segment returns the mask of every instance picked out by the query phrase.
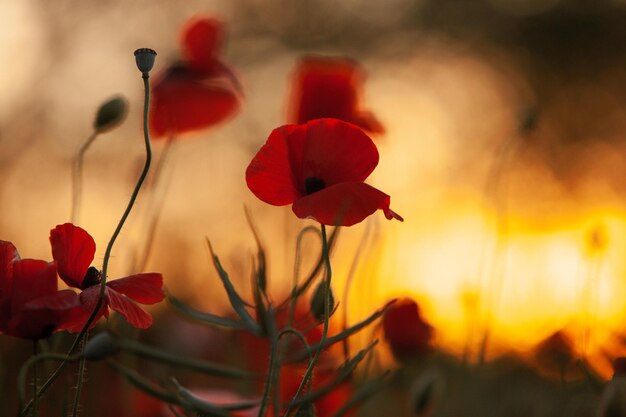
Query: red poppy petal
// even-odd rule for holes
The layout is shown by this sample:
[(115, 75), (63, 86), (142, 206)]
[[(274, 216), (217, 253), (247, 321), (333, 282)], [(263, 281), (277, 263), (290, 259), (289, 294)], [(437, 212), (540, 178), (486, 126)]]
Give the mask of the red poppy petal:
[(24, 309), (46, 309), (60, 311), (69, 310), (78, 306), (79, 304), (79, 296), (73, 291), (68, 289), (66, 290), (62, 290), (55, 293), (38, 298), (28, 302), (24, 305)]
[(66, 223), (51, 230), (50, 235), (50, 240), (52, 248), (52, 254), (57, 266), (58, 273), (62, 280), (68, 285), (72, 287), (80, 288), (86, 272), (94, 258), (96, 247), (95, 241), (85, 230), (70, 223)]
[(293, 168), (301, 165), (304, 139), (304, 128), (296, 125), (286, 125), (273, 130), (266, 142), (257, 153), (250, 163), (246, 171), (246, 181), (249, 188), (258, 198), (267, 203), (280, 206), (290, 204), (303, 195), (304, 190), (300, 190)]
[(163, 281), (163, 276), (159, 273), (143, 273), (107, 282), (108, 287), (124, 295), (141, 304), (152, 304), (160, 302), (164, 299), (165, 295), (162, 289)]
[(297, 65), (294, 77), (294, 92), (292, 101), (295, 115), (292, 119), (297, 123), (302, 124), (315, 119), (324, 118), (335, 118), (347, 121), (351, 120), (357, 105), (357, 93), (362, 81), (362, 75), (357, 65), (353, 60), (342, 58), (307, 57)]
[(212, 83), (205, 82), (200, 74), (191, 72), (184, 68), (175, 68), (162, 79), (157, 81), (153, 89), (153, 98), (150, 119), (150, 129), (155, 138), (161, 137), (165, 135), (183, 133), (210, 127), (223, 121), (235, 114), (239, 107), (239, 100), (233, 89), (220, 84), (216, 81)]
[(19, 260), (19, 255), (16, 248), (11, 242), (5, 241), (0, 241), (0, 320), (8, 314), (8, 308), (10, 295), (12, 291), (13, 275), (13, 263), (17, 260)]
[(189, 21), (183, 31), (181, 42), (181, 48), (185, 57), (192, 66), (203, 67), (209, 66), (219, 53), (219, 49), (223, 38), (222, 22), (214, 18), (196, 18)]
[(56, 269), (54, 263), (49, 263), (42, 260), (24, 259), (13, 262), (13, 282), (11, 296), (11, 311), (15, 313), (22, 309), (27, 302), (42, 297), (57, 293), (57, 282)]
[[(72, 332), (80, 332), (87, 321), (96, 305), (99, 296), (100, 286), (98, 285), (87, 288), (78, 295), (78, 306), (69, 310), (62, 316), (62, 320), (59, 326), (59, 330), (66, 330)], [(94, 327), (100, 318), (108, 315), (108, 300), (105, 292), (105, 297), (101, 305), (100, 310), (92, 322), (90, 328)]]
[(377, 149), (373, 141), (359, 128), (349, 123), (335, 119), (319, 119), (306, 123), (306, 136), (302, 163), (301, 184), (308, 178), (312, 177), (322, 179), (327, 187), (343, 182), (356, 181), (363, 182), (378, 164), (379, 157)]
[(152, 318), (150, 314), (144, 311), (131, 300), (123, 295), (109, 288), (108, 292), (109, 305), (111, 309), (118, 312), (123, 315), (130, 324), (137, 328), (144, 329), (149, 328), (152, 324)]
[(369, 185), (361, 182), (346, 182), (329, 187), (304, 197), (295, 201), (292, 207), (294, 213), (301, 218), (310, 218), (327, 225), (333, 225), (350, 226), (360, 222), (377, 210), (382, 209), (388, 219), (395, 218), (401, 221), (404, 220), (389, 208), (390, 199), (388, 195)]

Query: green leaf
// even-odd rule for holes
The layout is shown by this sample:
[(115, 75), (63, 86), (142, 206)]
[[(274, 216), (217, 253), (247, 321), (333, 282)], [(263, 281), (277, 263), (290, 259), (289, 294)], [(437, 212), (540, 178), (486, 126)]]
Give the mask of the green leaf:
[(261, 328), (246, 309), (246, 304), (235, 289), (227, 273), (222, 266), (218, 258), (215, 254), (208, 238), (207, 241), (208, 247), (215, 267), (226, 291), (231, 305), (246, 327), (249, 331), (256, 335), (261, 335), (262, 331)]
[(200, 322), (214, 326), (218, 326), (238, 330), (247, 329), (247, 327), (244, 323), (240, 321), (222, 317), (214, 314), (199, 311), (189, 306), (170, 294), (167, 299), (172, 307), (187, 317)]

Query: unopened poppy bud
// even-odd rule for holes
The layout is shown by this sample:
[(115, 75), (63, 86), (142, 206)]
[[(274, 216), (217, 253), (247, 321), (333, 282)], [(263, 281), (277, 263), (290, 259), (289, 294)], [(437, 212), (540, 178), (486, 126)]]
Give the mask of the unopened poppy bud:
[(157, 53), (153, 49), (147, 48), (139, 48), (134, 53), (135, 57), (137, 66), (144, 76), (148, 76), (154, 65)]
[(85, 347), (84, 356), (87, 360), (95, 361), (105, 359), (111, 356), (118, 354), (120, 350), (119, 344), (117, 342), (109, 333), (105, 331), (98, 334), (89, 340), (89, 341)]
[(122, 123), (126, 116), (128, 107), (127, 101), (122, 95), (117, 95), (112, 97), (102, 104), (99, 108), (94, 121), (94, 129), (99, 133), (107, 131)]
[[(316, 320), (322, 322), (326, 317), (325, 303), (326, 299), (326, 286), (325, 282), (321, 282), (316, 289), (313, 296), (311, 300), (310, 306), (311, 312)], [(335, 301), (333, 293), (331, 288), (329, 286), (328, 290), (329, 304), (329, 314), (333, 310)]]
[(420, 417), (431, 416), (442, 395), (444, 388), (444, 381), (438, 373), (432, 372), (427, 372), (416, 379), (411, 390), (410, 401), (409, 407), (413, 416)]

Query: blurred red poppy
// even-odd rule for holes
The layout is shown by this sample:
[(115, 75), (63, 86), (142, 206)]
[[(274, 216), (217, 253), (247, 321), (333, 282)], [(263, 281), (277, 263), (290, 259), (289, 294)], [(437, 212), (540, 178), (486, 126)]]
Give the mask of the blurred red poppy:
[(354, 61), (348, 58), (309, 56), (300, 60), (296, 67), (293, 80), (294, 84), (290, 108), (292, 113), (289, 120), (299, 125), (318, 118), (336, 118), (354, 124), (371, 133), (384, 133), (384, 128), (374, 115), (370, 111), (359, 110), (359, 98), (365, 76), (361, 67)]
[(278, 206), (292, 204), (292, 210), (299, 218), (311, 218), (323, 224), (349, 226), (360, 222), (380, 208), (387, 218), (404, 219), (389, 208), (390, 196), (363, 182), (378, 164), (379, 155), (375, 144), (361, 129), (349, 123), (335, 119), (317, 119), (302, 125), (285, 125), (274, 130), (248, 166), (246, 173), (247, 186), (258, 198), (267, 203)]
[(78, 305), (78, 297), (72, 290), (57, 291), (57, 277), (55, 265), (42, 260), (26, 259), (20, 259), (17, 249), (11, 242), (0, 241), (0, 333), (22, 338), (35, 340), (47, 337), (55, 331), (60, 329), (66, 313)]
[(220, 60), (218, 55), (223, 35), (223, 24), (217, 20), (212, 18), (197, 18), (190, 21), (184, 28), (181, 42), (184, 60), (171, 66), (155, 79), (152, 90), (152, 102), (150, 112), (150, 130), (154, 138), (169, 136), (210, 127), (234, 115), (239, 107), (241, 87), (231, 68)]
[(382, 323), (385, 337), (395, 358), (399, 360), (406, 360), (424, 353), (429, 350), (433, 331), (432, 327), (421, 317), (419, 307), (415, 301), (408, 298), (398, 300), (387, 309), (383, 317)]
[[(84, 290), (79, 294), (80, 305), (71, 312), (68, 323), (64, 324), (63, 328), (72, 331), (80, 331), (95, 307), (99, 296), (101, 279), (99, 271), (94, 267), (89, 266), (93, 260), (96, 248), (94, 240), (85, 230), (70, 223), (66, 223), (51, 230), (50, 237), (53, 257), (60, 277), (68, 286)], [(137, 328), (149, 328), (153, 322), (150, 314), (142, 310), (136, 303), (145, 304), (154, 304), (161, 301), (164, 297), (162, 286), (162, 276), (158, 273), (143, 273), (107, 282), (104, 297), (103, 303), (94, 323), (102, 316), (108, 317), (109, 308), (122, 314), (130, 324)]]

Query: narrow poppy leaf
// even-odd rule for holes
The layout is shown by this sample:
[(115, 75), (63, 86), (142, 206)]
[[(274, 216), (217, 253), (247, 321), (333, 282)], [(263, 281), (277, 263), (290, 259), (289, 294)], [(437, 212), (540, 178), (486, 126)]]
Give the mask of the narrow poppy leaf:
[(230, 413), (224, 409), (206, 401), (196, 396), (190, 391), (182, 386), (172, 377), (172, 381), (178, 391), (180, 397), (183, 401), (183, 403), (187, 405), (195, 411), (203, 415), (218, 417), (230, 417)]
[(326, 338), (323, 344), (317, 343), (310, 346), (310, 348), (295, 353), (287, 358), (287, 362), (296, 362), (307, 358), (312, 353), (313, 353), (321, 347), (324, 349), (347, 338), (366, 327), (383, 315), (388, 308), (397, 301), (394, 299), (362, 321), (335, 335)]
[(189, 318), (209, 325), (229, 328), (239, 330), (247, 329), (246, 325), (243, 322), (226, 318), (209, 313), (199, 311), (189, 306), (170, 294), (167, 299), (171, 306), (182, 314)]
[(248, 329), (248, 330), (257, 335), (261, 335), (261, 328), (246, 309), (246, 304), (237, 292), (229, 278), (228, 274), (224, 269), (221, 264), (218, 257), (216, 256), (208, 239), (207, 238), (207, 243), (214, 265), (223, 284), (232, 307)]

